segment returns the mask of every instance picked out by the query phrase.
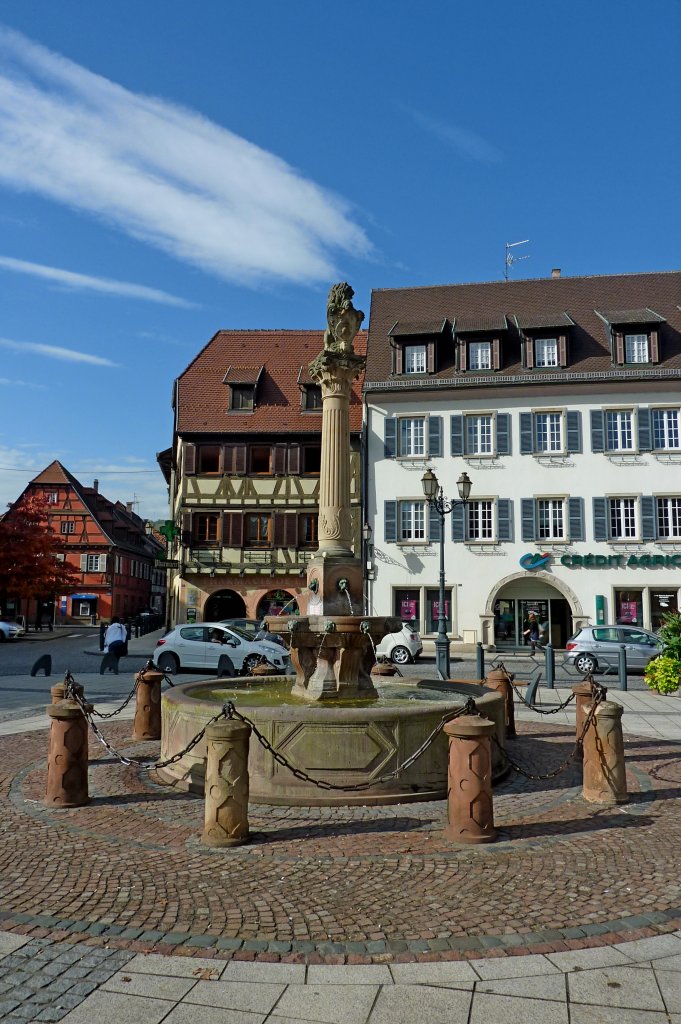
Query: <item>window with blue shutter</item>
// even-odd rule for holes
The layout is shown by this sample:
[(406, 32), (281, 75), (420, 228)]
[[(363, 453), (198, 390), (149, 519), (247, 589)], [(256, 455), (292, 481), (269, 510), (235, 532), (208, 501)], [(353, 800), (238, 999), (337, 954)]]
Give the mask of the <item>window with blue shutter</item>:
[(593, 519), (594, 541), (604, 541), (608, 540), (607, 511), (607, 499), (598, 497), (600, 498), (593, 498)]
[(590, 414), (591, 436), (591, 448), (593, 453), (603, 452), (605, 449), (605, 435), (604, 414), (602, 410), (591, 410)]
[(442, 457), (442, 416), (430, 416), (428, 419), (428, 449), (430, 457)]
[(533, 417), (532, 413), (520, 412), (520, 450), (521, 454), (532, 454), (534, 449), (533, 428)]
[(570, 542), (585, 541), (583, 506), (583, 499), (579, 497), (568, 499), (568, 518), (569, 538)]
[(651, 420), (649, 408), (639, 408), (637, 413), (638, 427), (638, 449), (642, 452), (651, 450)]
[(581, 413), (578, 411), (567, 411), (567, 451), (570, 453), (578, 453), (582, 451), (581, 436)]
[(510, 414), (499, 413), (496, 417), (496, 455), (511, 455), (511, 418)]
[(442, 518), (435, 508), (431, 505), (429, 505), (429, 532), (428, 539), (432, 544), (441, 541), (442, 522)]
[(641, 496), (641, 539), (644, 541), (651, 541), (656, 539), (656, 501), (654, 497), (650, 496)]
[(397, 453), (397, 420), (391, 417), (384, 420), (384, 458), (395, 458)]
[(521, 520), (522, 542), (530, 542), (536, 540), (536, 506), (535, 499), (527, 499), (523, 498), (521, 501)]
[(384, 538), (386, 543), (397, 543), (397, 501), (394, 500), (384, 501)]
[(465, 515), (466, 509), (464, 504), (460, 504), (455, 506), (451, 514), (452, 526), (452, 541), (459, 543), (464, 542), (466, 538), (465, 533)]
[(451, 456), (462, 456), (464, 453), (464, 417), (461, 415), (451, 415)]
[(499, 542), (513, 542), (513, 502), (508, 499), (497, 499), (497, 538)]

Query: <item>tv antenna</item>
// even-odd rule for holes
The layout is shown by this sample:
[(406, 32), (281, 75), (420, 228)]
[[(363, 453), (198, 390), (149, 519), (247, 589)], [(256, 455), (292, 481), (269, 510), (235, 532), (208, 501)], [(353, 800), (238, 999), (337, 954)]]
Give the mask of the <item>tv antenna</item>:
[(510, 250), (517, 246), (529, 243), (529, 238), (515, 243), (506, 243), (505, 247), (504, 278), (507, 282), (509, 278), (509, 272), (514, 263), (518, 261), (530, 258), (529, 254), (523, 255), (515, 255)]

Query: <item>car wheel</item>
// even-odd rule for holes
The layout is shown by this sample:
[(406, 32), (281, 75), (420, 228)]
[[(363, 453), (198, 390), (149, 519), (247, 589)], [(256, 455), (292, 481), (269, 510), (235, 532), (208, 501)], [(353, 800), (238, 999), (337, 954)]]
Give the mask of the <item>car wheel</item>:
[(243, 670), (244, 674), (249, 674), (254, 667), (260, 663), (260, 656), (256, 654), (251, 654), (244, 659), (243, 666)]
[(165, 652), (158, 658), (158, 666), (161, 671), (170, 675), (179, 673), (180, 664), (177, 656), (169, 652)]
[(400, 665), (404, 665), (410, 662), (411, 658), (410, 653), (406, 647), (399, 645), (391, 651), (391, 659), (393, 663)]
[(0, 643), (5, 642), (7, 638), (4, 632), (5, 631), (0, 630)]
[(591, 655), (585, 654), (580, 654), (575, 659), (574, 663), (577, 670), (586, 675), (594, 672), (597, 667), (597, 662)]

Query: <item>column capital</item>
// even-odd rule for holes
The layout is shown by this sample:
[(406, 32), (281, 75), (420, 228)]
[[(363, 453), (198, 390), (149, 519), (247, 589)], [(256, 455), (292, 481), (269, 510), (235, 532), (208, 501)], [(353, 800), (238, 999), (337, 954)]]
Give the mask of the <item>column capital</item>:
[(348, 352), (341, 353), (324, 350), (310, 363), (308, 368), (311, 378), (322, 387), (322, 397), (337, 395), (345, 395), (350, 397), (352, 383), (364, 369), (366, 362), (366, 357)]

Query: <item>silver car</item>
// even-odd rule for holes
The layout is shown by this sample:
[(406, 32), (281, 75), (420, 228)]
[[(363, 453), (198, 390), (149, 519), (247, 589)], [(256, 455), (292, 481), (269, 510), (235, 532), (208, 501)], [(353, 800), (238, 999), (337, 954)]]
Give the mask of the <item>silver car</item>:
[(645, 630), (632, 626), (619, 625), (611, 626), (585, 626), (572, 636), (566, 645), (565, 664), (572, 664), (580, 672), (586, 674), (600, 669), (604, 671), (617, 669), (620, 647), (624, 645), (626, 653), (627, 669), (634, 671), (643, 671), (649, 662), (660, 655), (663, 646), (660, 637)]

